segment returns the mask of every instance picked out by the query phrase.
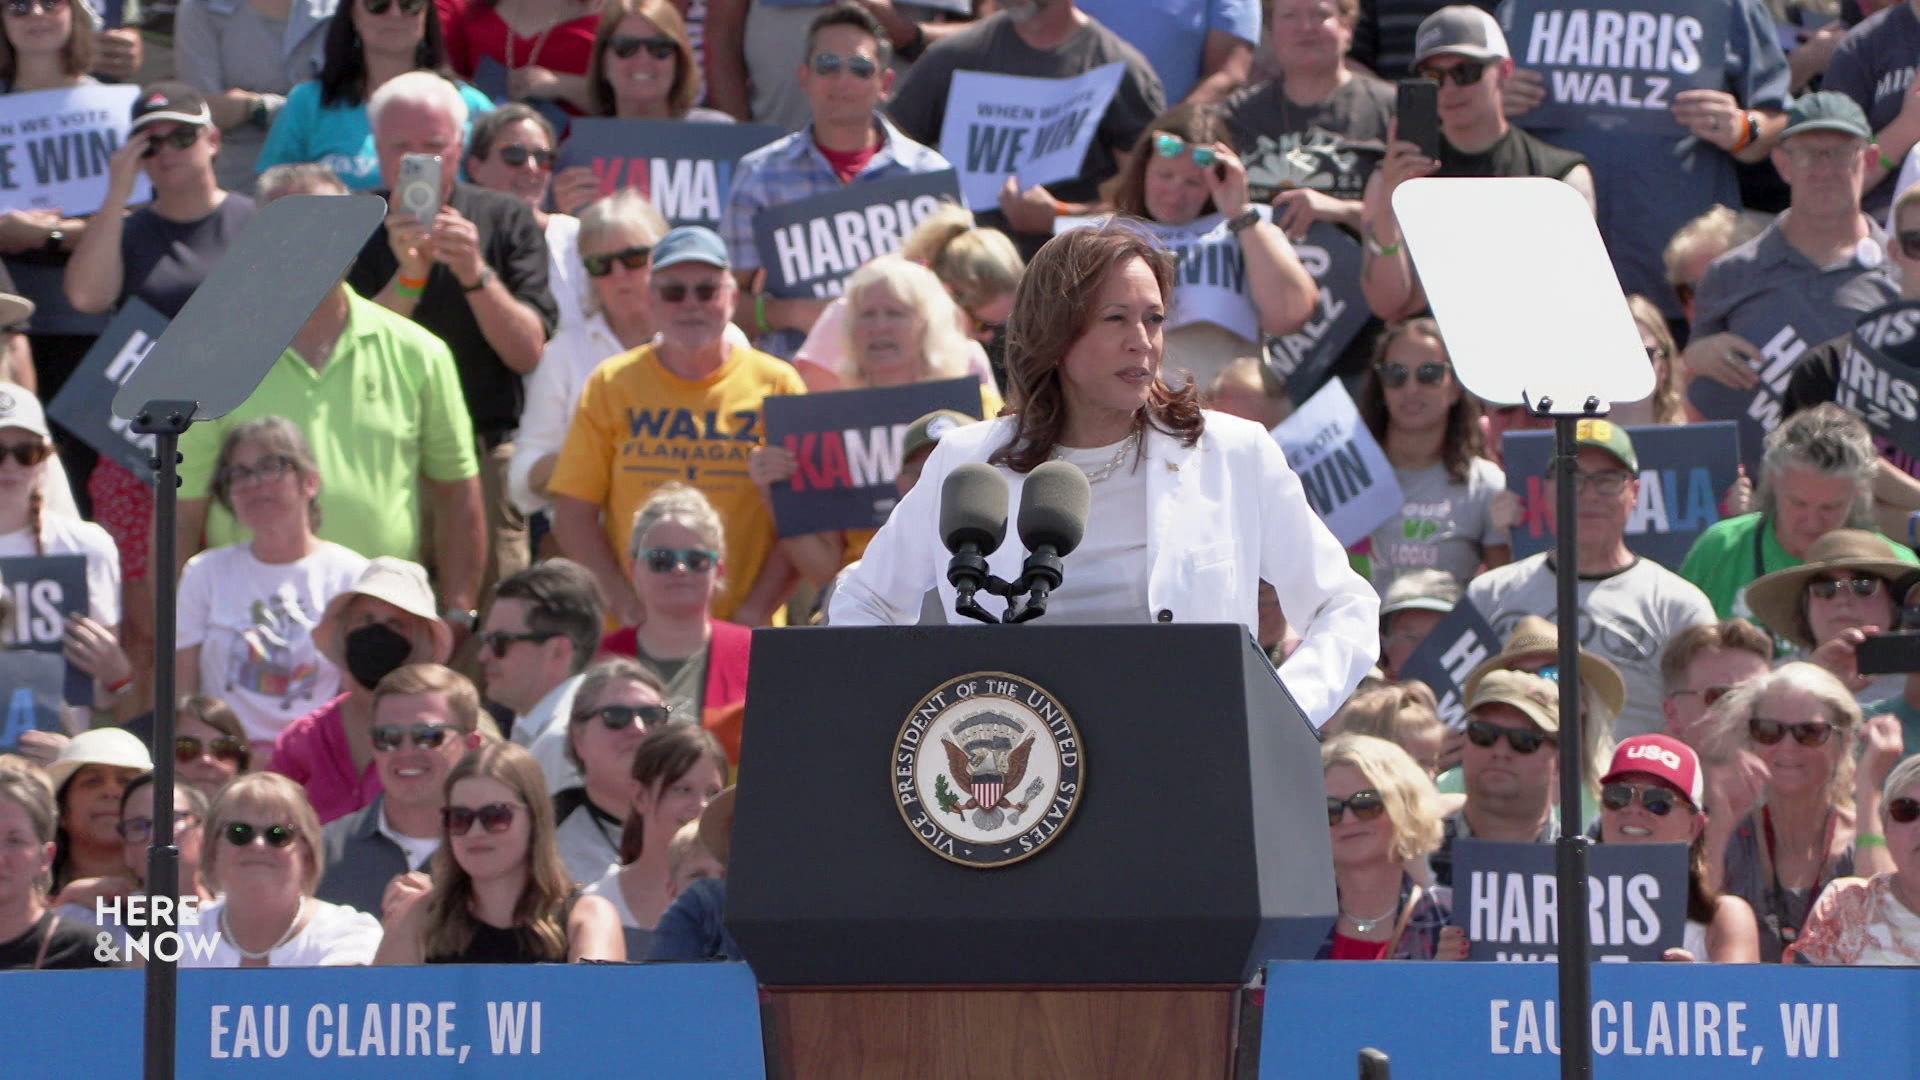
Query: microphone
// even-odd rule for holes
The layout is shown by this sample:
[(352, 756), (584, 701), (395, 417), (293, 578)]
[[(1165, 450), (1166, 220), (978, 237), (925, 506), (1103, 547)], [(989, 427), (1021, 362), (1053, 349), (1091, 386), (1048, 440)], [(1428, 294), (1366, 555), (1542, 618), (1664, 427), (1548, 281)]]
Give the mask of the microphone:
[(988, 624), (999, 620), (981, 608), (974, 598), (978, 590), (1000, 584), (988, 572), (986, 556), (996, 551), (1005, 538), (1007, 524), (1008, 484), (993, 466), (976, 462), (960, 465), (949, 474), (942, 485), (939, 529), (944, 544), (952, 554), (946, 578), (958, 590), (955, 612)]
[(1019, 511), (1018, 530), (1021, 542), (1031, 554), (1026, 558), (1016, 590), (1029, 593), (1023, 606), (1009, 615), (1008, 622), (1026, 622), (1045, 614), (1049, 593), (1063, 582), (1063, 558), (1072, 552), (1083, 538), (1091, 497), (1090, 483), (1082, 469), (1066, 461), (1048, 461), (1031, 470), (1024, 484)]

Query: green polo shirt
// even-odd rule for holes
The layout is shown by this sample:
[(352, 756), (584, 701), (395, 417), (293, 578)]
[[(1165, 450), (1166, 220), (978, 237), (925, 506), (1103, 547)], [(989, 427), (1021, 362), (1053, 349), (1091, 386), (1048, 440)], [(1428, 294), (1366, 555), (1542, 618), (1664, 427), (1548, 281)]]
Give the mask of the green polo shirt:
[[(1791, 556), (1778, 542), (1771, 520), (1764, 520), (1759, 511), (1718, 521), (1707, 529), (1693, 544), (1679, 570), (1681, 576), (1705, 592), (1719, 618), (1753, 617), (1741, 594), (1747, 585), (1760, 576), (1801, 565), (1802, 561)], [(1888, 541), (1893, 555), (1904, 562), (1920, 564), (1914, 552), (1903, 544)]]
[[(450, 351), (432, 332), (348, 291), (349, 319), (326, 364), (316, 369), (291, 348), (282, 353), (254, 393), (226, 418), (194, 425), (181, 440), (182, 499), (209, 499), (213, 467), (228, 432), (244, 421), (273, 414), (291, 419), (304, 433), (319, 465), (322, 522), (317, 534), (369, 558), (384, 555), (420, 560), (422, 480), (455, 481), (479, 474), (470, 418)], [(249, 535), (217, 501), (209, 507), (206, 531), (208, 548), (245, 540)]]

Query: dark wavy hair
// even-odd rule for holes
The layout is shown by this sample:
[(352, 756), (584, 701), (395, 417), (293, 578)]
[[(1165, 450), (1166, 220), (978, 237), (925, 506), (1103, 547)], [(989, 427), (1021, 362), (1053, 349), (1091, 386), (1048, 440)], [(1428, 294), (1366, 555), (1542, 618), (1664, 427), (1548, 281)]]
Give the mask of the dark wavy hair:
[[(1358, 412), (1377, 442), (1385, 446), (1390, 418), (1378, 370), (1393, 342), (1403, 337), (1415, 335), (1431, 339), (1439, 346), (1443, 360), (1448, 366), (1449, 378), (1458, 384), (1440, 329), (1433, 318), (1421, 317), (1402, 320), (1393, 324), (1377, 339), (1356, 404)], [(1462, 387), (1458, 398), (1448, 410), (1441, 455), (1451, 483), (1464, 484), (1468, 481), (1472, 460), (1486, 456), (1484, 438), (1479, 422), (1481, 411), (1478, 399)]]
[[(1154, 140), (1156, 135), (1166, 133), (1176, 135), (1189, 145), (1211, 146), (1215, 143), (1232, 143), (1225, 120), (1219, 112), (1210, 107), (1188, 103), (1175, 106), (1156, 116), (1141, 134), (1132, 148), (1125, 171), (1120, 175), (1114, 195), (1114, 207), (1119, 213), (1151, 220), (1145, 204), (1145, 175), (1148, 167), (1155, 159)], [(1200, 217), (1216, 211), (1210, 194), (1200, 211)]]
[[(1098, 294), (1112, 273), (1131, 259), (1142, 258), (1154, 274), (1164, 299), (1173, 295), (1174, 257), (1155, 238), (1127, 219), (1114, 219), (1101, 225), (1072, 229), (1053, 238), (1034, 256), (1016, 290), (1009, 320), (1006, 359), (1008, 404), (1015, 422), (1013, 438), (989, 460), (1023, 474), (1051, 458), (1068, 420), (1060, 367), (1070, 347), (1090, 329)], [(1137, 425), (1150, 425), (1190, 446), (1197, 443), (1205, 423), (1192, 380), (1177, 391), (1156, 374)]]
[[(360, 0), (342, 0), (329, 26), (323, 52), (323, 65), (318, 78), (322, 106), (364, 106), (367, 96), (366, 79), (367, 75), (361, 40), (353, 26), (351, 16)], [(433, 2), (425, 5), (423, 36), (415, 51), (415, 69), (433, 71), (460, 86), (458, 78), (449, 65), (437, 7)]]

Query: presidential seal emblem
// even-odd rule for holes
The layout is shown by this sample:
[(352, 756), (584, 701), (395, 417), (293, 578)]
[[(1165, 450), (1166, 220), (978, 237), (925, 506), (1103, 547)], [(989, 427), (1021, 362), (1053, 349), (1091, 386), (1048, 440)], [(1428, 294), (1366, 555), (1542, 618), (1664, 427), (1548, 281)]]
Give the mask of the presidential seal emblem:
[(1052, 842), (1070, 821), (1083, 793), (1084, 755), (1078, 732), (1064, 707), (1049, 692), (1017, 676), (988, 671), (951, 679), (921, 700), (908, 715), (894, 747), (895, 800), (909, 828), (930, 850), (951, 861), (982, 869), (1003, 866), (1028, 858)]

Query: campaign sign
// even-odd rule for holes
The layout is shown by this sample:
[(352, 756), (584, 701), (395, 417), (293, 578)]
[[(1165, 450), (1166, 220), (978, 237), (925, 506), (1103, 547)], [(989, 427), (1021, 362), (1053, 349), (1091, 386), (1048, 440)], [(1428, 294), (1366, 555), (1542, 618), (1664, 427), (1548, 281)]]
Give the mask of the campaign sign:
[[(518, 1080), (530, 1076), (596, 1077), (634, 1075), (698, 1078), (757, 1078), (765, 1076), (757, 988), (745, 963), (607, 964), (449, 965), (182, 970), (178, 977), (176, 1072), (181, 1077), (241, 1077), (253, 1080), (356, 1080), (402, 1076)], [(142, 1059), (141, 1024), (143, 992), (143, 973), (133, 970), (0, 972), (0, 1034), (10, 1077), (138, 1076)], [(96, 1025), (76, 1038), (74, 1016), (116, 1016), (124, 1022)]]
[[(67, 216), (88, 215), (99, 208), (108, 191), (108, 160), (129, 136), (131, 108), (141, 88), (127, 85), (95, 85), (0, 95), (0, 210), (57, 210)], [(143, 171), (138, 177), (129, 204), (136, 205), (152, 200), (151, 183)]]
[(1754, 388), (1740, 391), (1705, 377), (1695, 378), (1688, 390), (1688, 399), (1706, 420), (1734, 420), (1738, 425), (1743, 464), (1755, 468), (1764, 447), (1764, 438), (1784, 419), (1784, 397), (1793, 369), (1810, 345), (1791, 324), (1780, 320), (1777, 312), (1766, 309), (1748, 311), (1757, 305), (1744, 305), (1728, 329), (1758, 347), (1760, 356), (1749, 364), (1760, 377)]
[[(510, 72), (498, 59), (483, 55), (477, 59), (471, 84), (490, 98), (497, 106), (516, 100), (510, 90)], [(554, 101), (538, 98), (518, 99), (541, 114), (549, 123), (555, 132), (563, 136), (569, 129), (572, 117)]]
[(1692, 89), (1725, 90), (1724, 64), (1729, 6), (1719, 0), (1632, 0), (1607, 8), (1567, 6), (1566, 0), (1509, 0), (1502, 8), (1502, 21), (1518, 67), (1540, 72), (1546, 83), (1546, 99), (1519, 119), (1525, 127), (1544, 129), (1589, 128), (1611, 132), (1679, 136), (1684, 132), (1670, 111), (1678, 93)]
[[(66, 622), (69, 617), (86, 615), (90, 611), (86, 556), (80, 555), (0, 557), (0, 578), (11, 599), (11, 619), (0, 626), (0, 647), (62, 656)], [(64, 696), (70, 705), (91, 705), (93, 697), (91, 677), (65, 663), (66, 674)]]
[[(1920, 971), (1913, 968), (1851, 968), (1663, 963), (1594, 965), (1590, 1023), (1596, 1080), (1644, 1080), (1653, 1076), (1705, 1080), (1849, 1080), (1920, 1075), (1920, 1026), (1912, 1022), (1920, 995)], [(1374, 1047), (1389, 1056), (1394, 1077), (1533, 1080), (1560, 1075), (1557, 966), (1458, 963), (1343, 963), (1312, 961), (1269, 964), (1260, 1052), (1262, 1076), (1352, 1077), (1359, 1049)]]
[(895, 484), (901, 461), (903, 436), (914, 420), (935, 410), (950, 409), (977, 418), (982, 411), (981, 384), (971, 376), (892, 387), (769, 396), (763, 404), (768, 444), (784, 446), (797, 457), (797, 470), (789, 481), (772, 487), (771, 498), (778, 535), (786, 537), (837, 529), (874, 529), (885, 522), (899, 496)]
[(139, 299), (131, 298), (107, 326), (47, 408), (48, 415), (101, 454), (151, 484), (154, 476), (151, 463), (155, 437), (132, 432), (131, 421), (115, 415), (110, 406), (121, 385), (135, 372), (170, 321)]
[(1319, 287), (1317, 311), (1297, 333), (1266, 339), (1267, 365), (1285, 379), (1288, 395), (1296, 404), (1307, 400), (1324, 385), (1338, 359), (1371, 317), (1362, 288), (1363, 255), (1359, 244), (1341, 228), (1328, 222), (1316, 222), (1294, 250)]
[(734, 166), (742, 156), (788, 134), (782, 127), (762, 124), (721, 124), (705, 122), (577, 117), (572, 120), (567, 139), (558, 152), (556, 170), (583, 165), (593, 170), (604, 196), (627, 186), (639, 190), (672, 225), (700, 225), (717, 229), (731, 184)]
[(1401, 511), (1405, 500), (1391, 465), (1363, 422), (1344, 384), (1334, 379), (1271, 431), (1303, 486), (1309, 503), (1343, 546), (1349, 547), (1371, 534), (1380, 524)]
[[(1453, 842), (1453, 881), (1452, 924), (1466, 929), (1471, 960), (1503, 962), (1554, 961), (1558, 940), (1554, 845), (1459, 838)], [(1667, 948), (1680, 947), (1686, 918), (1688, 846), (1681, 844), (1599, 844), (1589, 850), (1588, 922), (1593, 956), (1600, 961), (1661, 961)]]
[(59, 654), (28, 651), (0, 651), (0, 753), (12, 752), (18, 745), (21, 735), (30, 730), (60, 731), (67, 665)]
[(1439, 703), (1439, 717), (1450, 729), (1464, 729), (1466, 722), (1464, 683), (1475, 667), (1500, 651), (1501, 643), (1495, 632), (1477, 606), (1463, 596), (1451, 612), (1447, 613), (1395, 673), (1400, 681), (1419, 679), (1432, 690)]
[(1004, 180), (1012, 174), (1023, 191), (1035, 185), (1071, 179), (1079, 174), (1087, 149), (1124, 74), (1124, 63), (1116, 60), (1069, 79), (1050, 79), (961, 71), (952, 74), (939, 151), (960, 168), (962, 189), (968, 208), (978, 211), (996, 208)]
[[(1175, 292), (1164, 330), (1174, 330), (1200, 322), (1212, 323), (1250, 341), (1259, 339), (1258, 313), (1249, 296), (1244, 254), (1237, 237), (1227, 229), (1227, 217), (1215, 212), (1180, 226), (1145, 220), (1133, 223), (1152, 233), (1176, 257)], [(1055, 234), (1081, 227), (1096, 226), (1109, 221), (1111, 217), (1063, 217), (1056, 219)], [(1272, 207), (1261, 205), (1253, 207), (1263, 220), (1271, 222)]]
[[(1626, 526), (1627, 545), (1636, 553), (1671, 569), (1679, 567), (1701, 533), (1720, 519), (1720, 505), (1725, 492), (1737, 481), (1742, 445), (1737, 425), (1726, 421), (1675, 426), (1627, 427), (1640, 464), (1639, 497)], [(1553, 448), (1552, 431), (1507, 431), (1503, 437), (1503, 455), (1509, 489), (1520, 495), (1525, 508), (1523, 521), (1509, 532), (1513, 556), (1517, 560), (1553, 547), (1553, 535), (1547, 521), (1554, 497), (1545, 477)]]
[(844, 279), (874, 257), (894, 253), (916, 225), (945, 202), (959, 201), (958, 173), (949, 169), (850, 184), (811, 198), (764, 207), (753, 216), (754, 241), (766, 274), (765, 291), (778, 298), (840, 296)]
[(1888, 443), (1908, 455), (1920, 455), (1920, 360), (1920, 303), (1901, 301), (1867, 314), (1857, 325), (1839, 359), (1835, 402), (1861, 418), (1881, 443)]

